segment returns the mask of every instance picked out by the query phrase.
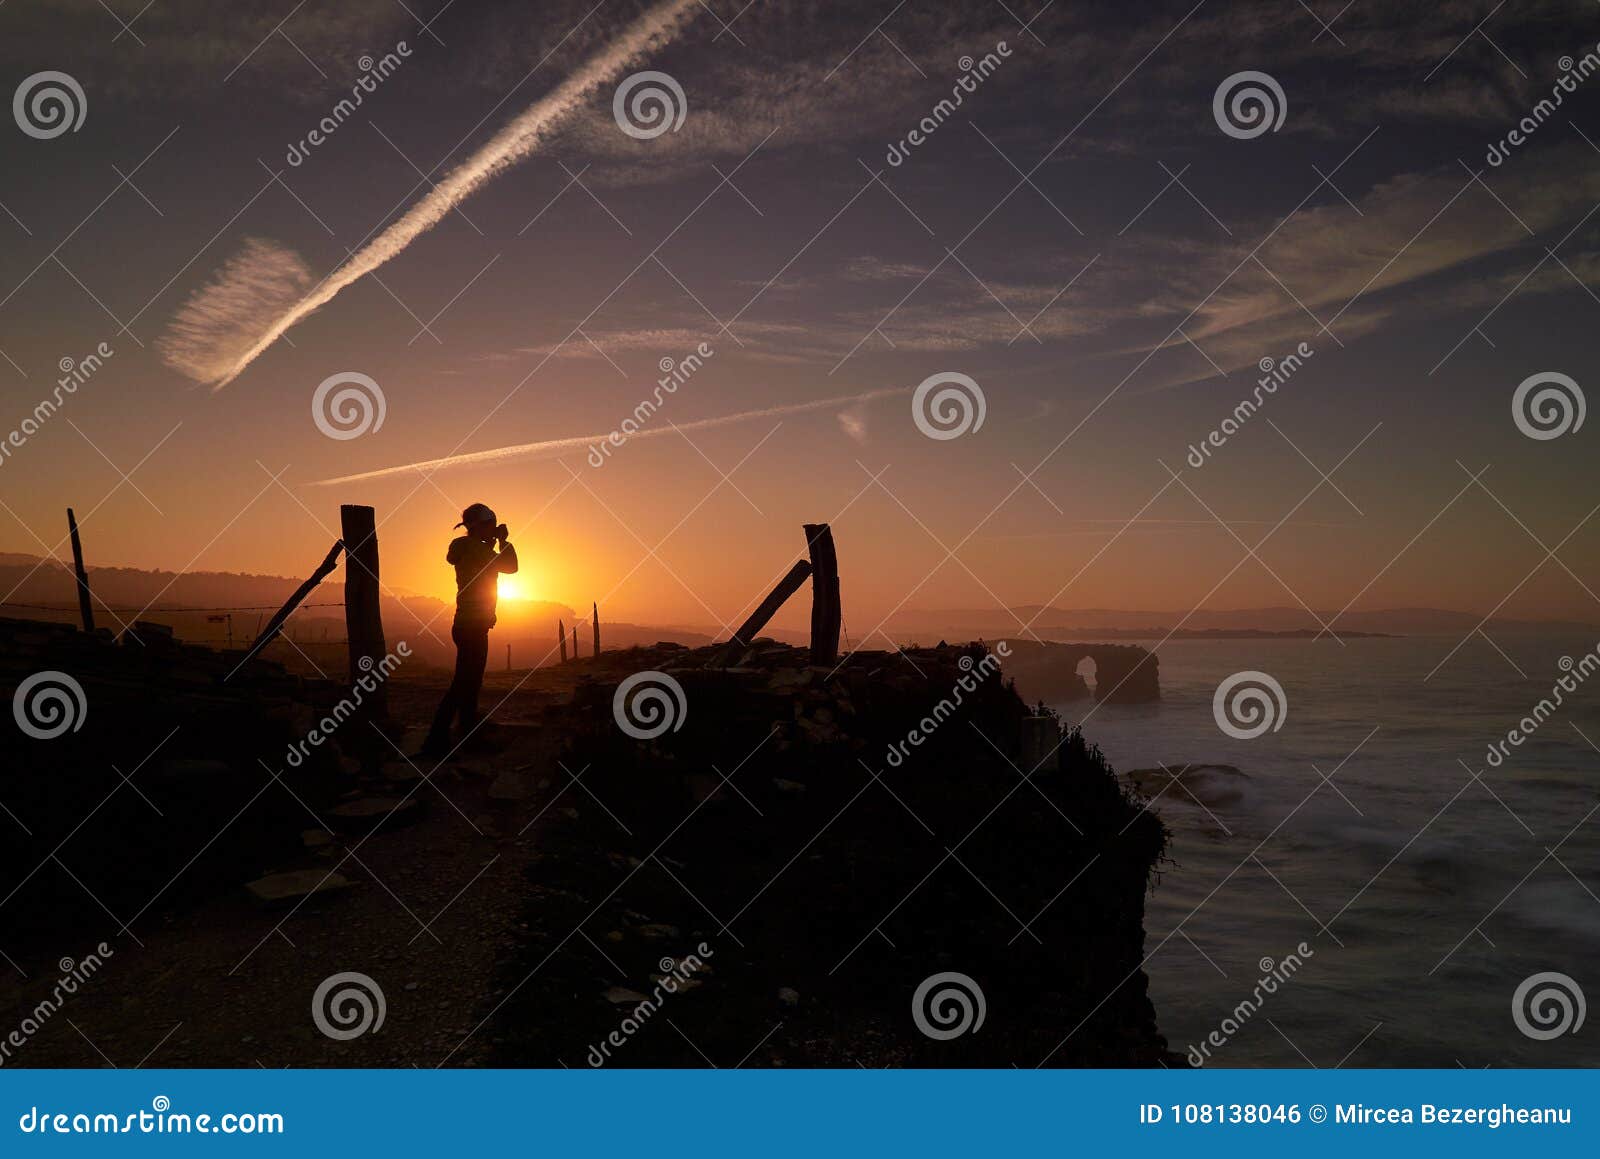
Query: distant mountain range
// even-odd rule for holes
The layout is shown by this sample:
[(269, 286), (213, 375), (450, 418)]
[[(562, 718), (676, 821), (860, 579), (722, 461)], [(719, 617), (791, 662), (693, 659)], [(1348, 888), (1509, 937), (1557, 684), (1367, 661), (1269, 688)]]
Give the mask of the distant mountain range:
[[(300, 585), (302, 578), (222, 572), (178, 573), (119, 567), (90, 567), (88, 580), (95, 597), (96, 625), (116, 629), (136, 618), (172, 626), (178, 638), (221, 646), (230, 639), (243, 646)], [(556, 601), (502, 601), (497, 629), (491, 635), (491, 665), (503, 666), (509, 644), (512, 663), (521, 668), (558, 659), (557, 625), (564, 626), (569, 637), (575, 627), (580, 655), (593, 651), (588, 608), (580, 612)], [(0, 618), (77, 620), (77, 593), (70, 563), (15, 553), (0, 553)], [(286, 642), (275, 644), (268, 655), (293, 662), (298, 654), (324, 664), (337, 661), (345, 631), (342, 607), (345, 587), (336, 573), (310, 593), (285, 627)], [(381, 598), (381, 609), (389, 645), (405, 638), (422, 661), (441, 665), (454, 662), (450, 634), (453, 606), (436, 598), (398, 590)], [(670, 640), (694, 647), (713, 642), (710, 634), (693, 630), (607, 621), (601, 608), (602, 647), (609, 650)]]
[[(1099, 634), (1123, 637), (1163, 636), (1182, 623), (1181, 636), (1204, 635), (1319, 632), (1328, 622), (1340, 633), (1419, 636), (1460, 636), (1474, 629), (1482, 619), (1481, 614), (1430, 608), (1403, 608), (1356, 611), (1318, 610), (1315, 617), (1300, 607), (1270, 607), (1232, 610), (1174, 611), (1146, 611), (1111, 609), (1077, 609), (1028, 605), (1007, 610), (909, 610), (893, 615), (884, 627), (896, 638), (937, 636), (948, 639), (1023, 635), (1018, 619), (1039, 637), (1051, 639), (1078, 638)], [(1489, 625), (1499, 633), (1597, 632), (1595, 624), (1559, 620), (1539, 621), (1493, 618)]]
[[(1158, 639), (1182, 625), (1175, 638), (1316, 634), (1323, 626), (1301, 607), (1282, 607), (1182, 612), (1025, 605), (1010, 609), (903, 610), (892, 615), (881, 630), (902, 644), (1035, 635), (1045, 639)], [(297, 588), (300, 578), (223, 572), (179, 573), (120, 567), (90, 568), (91, 585), (98, 600), (117, 609), (149, 607), (143, 618), (173, 624), (181, 637), (221, 640), (227, 628), (207, 620), (208, 611), (183, 612), (175, 609), (258, 608), (234, 614), (235, 639), (243, 640)], [(62, 619), (77, 605), (70, 563), (18, 553), (0, 553), (0, 616)], [(541, 657), (554, 646), (556, 625), (579, 626), (579, 647), (585, 655), (591, 649), (587, 613), (555, 602), (505, 601), (493, 644), (496, 655), (509, 642), (518, 665)], [(1348, 635), (1461, 636), (1476, 628), (1480, 614), (1432, 608), (1398, 608), (1349, 612), (1339, 616), (1334, 629)], [(448, 658), (449, 603), (399, 590), (382, 601), (385, 623), (397, 639), (421, 633), (418, 625), (426, 622), (441, 640), (424, 639), (424, 657), (441, 663)], [(696, 647), (725, 634), (720, 627), (608, 623), (601, 608), (603, 648), (672, 640)], [(307, 607), (291, 619), (291, 636), (302, 641), (342, 639), (344, 618), (340, 609)], [(1600, 628), (1590, 622), (1493, 619), (1487, 629), (1502, 635), (1562, 632), (1596, 634)], [(308, 605), (342, 603), (344, 589), (337, 572), (306, 599)], [(790, 643), (805, 643), (806, 632), (770, 628), (765, 634)], [(1334, 621), (1335, 610), (1317, 611), (1323, 623)], [(16, 606), (30, 604), (58, 609), (51, 613)]]

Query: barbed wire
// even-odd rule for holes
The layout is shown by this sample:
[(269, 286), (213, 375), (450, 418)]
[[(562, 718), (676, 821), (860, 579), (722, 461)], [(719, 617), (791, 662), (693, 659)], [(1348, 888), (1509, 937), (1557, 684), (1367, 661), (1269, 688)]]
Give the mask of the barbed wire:
[[(102, 610), (113, 612), (126, 612), (159, 614), (248, 611), (278, 611), (282, 605), (264, 605), (240, 607), (206, 607), (184, 608), (129, 607), (117, 608), (101, 606)], [(39, 605), (14, 602), (0, 602), (0, 607), (12, 607), (38, 610), (77, 613), (77, 605), (67, 606)], [(332, 603), (300, 604), (295, 611), (311, 608), (340, 607), (347, 606), (342, 602)]]

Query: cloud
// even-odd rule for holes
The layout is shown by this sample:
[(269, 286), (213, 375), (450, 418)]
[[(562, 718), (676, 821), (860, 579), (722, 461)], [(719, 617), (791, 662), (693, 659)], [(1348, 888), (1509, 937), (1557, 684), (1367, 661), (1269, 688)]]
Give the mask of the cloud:
[[(404, 474), (431, 473), (444, 469), (522, 459), (553, 459), (604, 443), (618, 432), (604, 432), (501, 447), (378, 469), (311, 482), (311, 486), (325, 486), (365, 481)], [(648, 427), (627, 435), (627, 442), (684, 432), (715, 428), (760, 419), (864, 404), (876, 399), (908, 394), (913, 387), (880, 388), (851, 396), (834, 397), (741, 412), (683, 423)]]
[(866, 408), (864, 404), (859, 404), (840, 412), (835, 416), (842, 431), (857, 443), (865, 445), (868, 433)]
[[(1253, 243), (1222, 246), (1146, 303), (1141, 314), (1184, 326), (1165, 345), (1201, 349), (1160, 384), (1179, 385), (1252, 364), (1264, 356), (1280, 356), (1303, 339), (1319, 350), (1336, 346), (1324, 325), (1344, 343), (1387, 326), (1489, 308), (1511, 293), (1552, 292), (1575, 288), (1573, 277), (1585, 282), (1594, 270), (1587, 253), (1573, 247), (1564, 258), (1572, 277), (1553, 261), (1536, 276), (1522, 281), (1544, 245), (1556, 246), (1600, 198), (1600, 178), (1577, 146), (1559, 146), (1520, 159), (1518, 168), (1482, 174), (1488, 189), (1461, 167), (1398, 175), (1345, 202), (1341, 198), (1297, 213), (1251, 258)], [(1123, 351), (1148, 350), (1135, 344)]]
[[(665, 0), (637, 20), (618, 39), (495, 134), (410, 209), (316, 287), (285, 310), (265, 295), (251, 306), (250, 291), (264, 279), (250, 265), (248, 251), (215, 286), (227, 299), (218, 305), (202, 299), (191, 301), (183, 339), (184, 361), (172, 365), (188, 374), (193, 366), (210, 368), (202, 380), (221, 390), (291, 327), (333, 299), (340, 291), (392, 259), (495, 176), (533, 154), (560, 122), (577, 110), (595, 89), (613, 80), (642, 57), (670, 41), (700, 9), (699, 0)], [(219, 316), (226, 324), (207, 331), (205, 322)]]
[(165, 334), (156, 343), (166, 363), (198, 382), (216, 381), (242, 358), (255, 341), (261, 316), (285, 311), (304, 296), (314, 277), (298, 255), (268, 240), (247, 238), (242, 251), (230, 259), (206, 286), (195, 292), (178, 311)]

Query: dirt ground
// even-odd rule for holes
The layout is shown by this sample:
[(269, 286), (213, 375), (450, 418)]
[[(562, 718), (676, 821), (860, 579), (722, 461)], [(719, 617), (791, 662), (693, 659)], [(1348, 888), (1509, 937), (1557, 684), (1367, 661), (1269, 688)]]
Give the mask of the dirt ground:
[[(5, 1066), (456, 1066), (482, 1063), (494, 1045), (485, 1017), (504, 995), (495, 982), (518, 938), (529, 860), (542, 820), (569, 805), (568, 779), (537, 720), (540, 710), (571, 695), (573, 671), (538, 670), (497, 712), (499, 752), (463, 754), (436, 767), (391, 753), (380, 779), (351, 779), (346, 796), (410, 802), (371, 835), (333, 832), (307, 807), (308, 846), (297, 860), (259, 867), (263, 873), (306, 869), (347, 879), (350, 887), (266, 908), (240, 887), (223, 887), (201, 906), (165, 913), (154, 907), (122, 932), (112, 920), (70, 945), (59, 933), (11, 953), (0, 991), (0, 1040), (16, 1026), (25, 1043), (9, 1045)], [(385, 998), (382, 1028), (341, 1042), (323, 1034), (312, 1017), (313, 996), (325, 978), (355, 971), (374, 979)], [(390, 712), (408, 727), (400, 747), (414, 751), (444, 682), (439, 678), (390, 685)], [(63, 958), (82, 961), (103, 938), (112, 955), (29, 1035), (25, 1023), (56, 986)], [(499, 701), (524, 674), (492, 674), (485, 689), (485, 705)]]

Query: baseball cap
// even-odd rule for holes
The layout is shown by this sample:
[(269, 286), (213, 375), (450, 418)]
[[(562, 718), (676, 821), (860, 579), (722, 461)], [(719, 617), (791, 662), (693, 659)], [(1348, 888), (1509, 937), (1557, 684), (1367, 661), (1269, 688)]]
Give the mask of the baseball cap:
[(462, 510), (462, 521), (454, 526), (461, 527), (476, 523), (481, 523), (485, 522), (493, 524), (498, 522), (495, 512), (485, 504), (475, 503)]

